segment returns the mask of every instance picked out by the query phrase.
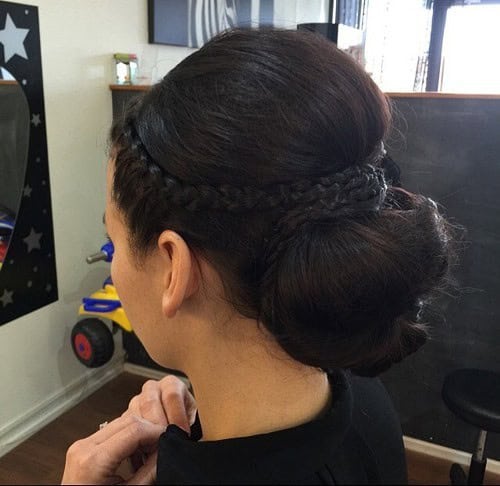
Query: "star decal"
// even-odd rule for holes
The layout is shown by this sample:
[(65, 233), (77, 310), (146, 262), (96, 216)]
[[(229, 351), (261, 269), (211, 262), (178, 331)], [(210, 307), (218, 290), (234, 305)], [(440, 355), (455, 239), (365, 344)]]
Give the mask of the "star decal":
[(27, 251), (29, 254), (32, 250), (36, 249), (40, 249), (40, 240), (43, 234), (41, 233), (36, 233), (34, 229), (35, 228), (31, 228), (30, 234), (22, 240), (27, 244), (28, 249)]
[(7, 291), (7, 289), (5, 289), (3, 294), (1, 298), (0, 296), (0, 302), (2, 303), (2, 307), (6, 307), (8, 304), (12, 304), (13, 302), (12, 295), (13, 297), (13, 291)]
[(5, 64), (16, 54), (24, 59), (28, 59), (24, 44), (25, 39), (29, 32), (29, 29), (17, 28), (9, 14), (7, 14), (4, 28), (0, 32), (0, 43), (3, 44), (4, 54), (4, 60)]
[(32, 116), (31, 123), (36, 127), (41, 124), (40, 114), (32, 114)]
[(28, 185), (26, 185), (23, 191), (23, 196), (26, 197), (30, 197), (33, 189)]

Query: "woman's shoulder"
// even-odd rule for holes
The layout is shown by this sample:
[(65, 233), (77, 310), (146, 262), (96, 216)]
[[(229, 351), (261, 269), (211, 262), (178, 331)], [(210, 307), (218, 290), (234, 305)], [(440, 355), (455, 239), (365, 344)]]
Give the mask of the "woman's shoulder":
[(372, 378), (362, 377), (346, 373), (346, 378), (349, 382), (352, 396), (352, 410), (351, 427), (353, 432), (365, 445), (376, 463), (376, 467), (379, 472), (379, 482), (386, 484), (401, 484), (407, 482), (407, 474), (405, 453), (400, 419), (391, 399), (385, 387), (379, 378)]
[(384, 387), (378, 379), (357, 378), (343, 371), (329, 373), (333, 398), (331, 408), (321, 417), (314, 421), (284, 430), (254, 436), (216, 441), (197, 441), (175, 426), (169, 426), (161, 439), (158, 460), (158, 483), (198, 483), (241, 484), (257, 483), (276, 484), (291, 483), (295, 484), (396, 483), (400, 484), (406, 482), (406, 470), (401, 430), (396, 413)]

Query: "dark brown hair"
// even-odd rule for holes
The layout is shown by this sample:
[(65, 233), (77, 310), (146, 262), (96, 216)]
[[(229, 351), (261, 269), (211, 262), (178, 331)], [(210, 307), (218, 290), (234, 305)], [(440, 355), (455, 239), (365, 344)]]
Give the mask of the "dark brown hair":
[(431, 200), (386, 184), (382, 169), (384, 140), (390, 128), (391, 115), (388, 100), (359, 65), (327, 40), (309, 32), (272, 30), (233, 30), (217, 36), (174, 68), (166, 77), (127, 109), (123, 119), (114, 125), (110, 137), (116, 164), (112, 196), (127, 220), (132, 244), (139, 256), (155, 246), (158, 235), (167, 228), (180, 233), (195, 253), (211, 262), (223, 278), (226, 297), (242, 315), (261, 321), (291, 357), (306, 364), (326, 369), (349, 368), (358, 374), (375, 375), (419, 348), (427, 338), (425, 326), (417, 322), (417, 312), (444, 279), (449, 265), (449, 236), (446, 223)]

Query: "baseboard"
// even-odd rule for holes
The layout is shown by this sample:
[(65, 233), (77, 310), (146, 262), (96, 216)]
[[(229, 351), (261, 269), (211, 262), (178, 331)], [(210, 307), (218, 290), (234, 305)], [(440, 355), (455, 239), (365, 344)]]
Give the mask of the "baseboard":
[[(405, 448), (409, 451), (436, 458), (452, 463), (457, 463), (463, 466), (469, 466), (471, 458), (471, 453), (453, 449), (432, 443), (410, 437), (404, 436), (404, 440)], [(496, 475), (500, 475), (500, 461), (488, 459), (487, 464), (487, 471)]]
[(166, 376), (167, 373), (159, 370), (127, 362), (125, 361), (123, 371), (136, 375), (142, 376), (150, 379), (159, 380)]
[[(122, 371), (137, 375), (142, 376), (149, 379), (160, 380), (170, 373), (162, 371), (143, 366), (125, 362), (124, 367)], [(177, 375), (176, 376), (180, 379), (186, 383), (189, 387), (189, 382), (186, 377)]]
[(124, 359), (122, 355), (112, 360), (106, 367), (93, 370), (88, 369), (84, 374), (35, 406), (23, 415), (0, 427), (0, 457), (4, 455), (44, 427), (46, 425), (71, 408), (108, 382), (123, 372), (124, 364)]

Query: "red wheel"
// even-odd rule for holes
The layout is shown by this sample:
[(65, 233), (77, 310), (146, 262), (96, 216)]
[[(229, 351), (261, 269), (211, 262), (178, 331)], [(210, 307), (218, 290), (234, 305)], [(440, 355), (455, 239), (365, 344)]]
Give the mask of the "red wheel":
[(92, 355), (92, 349), (91, 344), (87, 337), (83, 333), (79, 333), (75, 334), (74, 339), (73, 339), (75, 351), (79, 357), (86, 361), (90, 359)]
[(78, 360), (88, 367), (93, 368), (101, 366), (110, 360), (114, 352), (114, 340), (111, 332), (104, 322), (95, 318), (89, 318), (78, 322), (73, 328), (71, 336), (72, 348)]
[(7, 242), (3, 241), (0, 237), (0, 263), (2, 263), (5, 259), (7, 252), (8, 247)]

